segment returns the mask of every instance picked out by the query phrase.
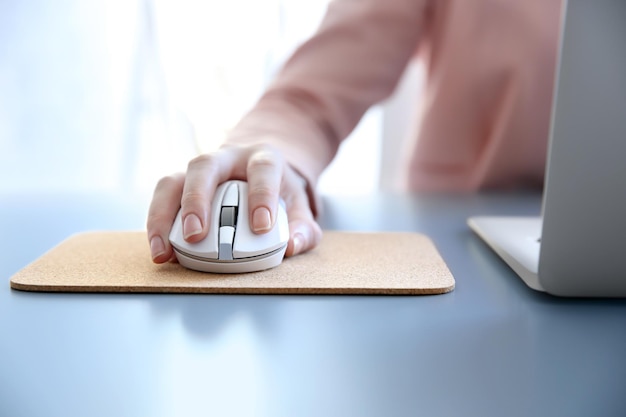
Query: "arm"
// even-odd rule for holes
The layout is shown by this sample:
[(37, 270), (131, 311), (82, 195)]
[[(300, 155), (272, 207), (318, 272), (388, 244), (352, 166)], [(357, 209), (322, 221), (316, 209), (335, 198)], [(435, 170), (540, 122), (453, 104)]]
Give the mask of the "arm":
[(305, 178), (314, 186), (320, 174), (333, 158), (341, 142), (353, 129), (369, 107), (387, 97), (393, 90), (417, 47), (427, 14), (426, 2), (422, 0), (346, 0), (331, 2), (326, 16), (316, 34), (295, 51), (282, 70), (251, 112), (236, 126), (228, 140), (229, 143), (245, 144), (262, 142), (269, 143), (282, 150), (288, 161), (298, 168)]
[(285, 200), (290, 224), (290, 240), (287, 252), (289, 256), (311, 249), (319, 242), (322, 233), (314, 220), (313, 191), (319, 175), (333, 158), (341, 141), (350, 133), (368, 108), (391, 93), (417, 46), (427, 13), (426, 0), (344, 0), (332, 2), (318, 32), (295, 52), (256, 105), (231, 132), (225, 143), (217, 152), (199, 157), (191, 161), (186, 174), (162, 179), (157, 186), (148, 219), (148, 232), (154, 262), (166, 262), (173, 254), (166, 238), (179, 205), (183, 209), (184, 232), (189, 242), (198, 241), (206, 237), (208, 212), (213, 192), (218, 184), (230, 178), (246, 179), (249, 183), (250, 222), (255, 232), (262, 233), (273, 226), (279, 195)]

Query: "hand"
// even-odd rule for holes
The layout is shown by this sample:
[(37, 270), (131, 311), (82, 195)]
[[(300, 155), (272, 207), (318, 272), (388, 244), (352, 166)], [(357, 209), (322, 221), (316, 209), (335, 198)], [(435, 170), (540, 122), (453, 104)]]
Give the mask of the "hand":
[(229, 179), (247, 180), (249, 187), (249, 214), (252, 231), (256, 233), (265, 233), (273, 227), (276, 220), (279, 197), (284, 199), (289, 223), (289, 240), (285, 256), (291, 256), (310, 250), (318, 244), (322, 235), (321, 229), (315, 220), (306, 190), (306, 183), (300, 175), (285, 162), (280, 152), (266, 145), (256, 145), (236, 146), (231, 145), (220, 148), (217, 152), (202, 155), (190, 161), (186, 174), (177, 174), (162, 178), (157, 184), (150, 207), (147, 222), (147, 232), (152, 258), (155, 263), (162, 263), (175, 259), (169, 240), (169, 233), (178, 211), (182, 208), (183, 230), (184, 238), (189, 242), (198, 242), (205, 238), (208, 232), (211, 204), (216, 187)]

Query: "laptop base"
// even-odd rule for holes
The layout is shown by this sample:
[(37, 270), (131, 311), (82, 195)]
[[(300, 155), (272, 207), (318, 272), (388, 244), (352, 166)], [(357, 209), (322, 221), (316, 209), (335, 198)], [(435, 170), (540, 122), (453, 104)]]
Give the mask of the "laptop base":
[(539, 282), (538, 271), (542, 222), (541, 217), (507, 217), (480, 216), (468, 218), (468, 226), (517, 273), (530, 288), (539, 291), (546, 291)]

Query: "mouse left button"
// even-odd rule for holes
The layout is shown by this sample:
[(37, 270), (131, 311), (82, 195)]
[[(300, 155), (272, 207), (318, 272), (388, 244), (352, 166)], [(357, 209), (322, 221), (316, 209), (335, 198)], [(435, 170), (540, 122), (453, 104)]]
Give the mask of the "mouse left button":
[(218, 242), (216, 233), (209, 233), (206, 238), (199, 242), (195, 243), (191, 243), (186, 241), (183, 236), (181, 212), (179, 211), (172, 226), (169, 237), (170, 242), (175, 249), (183, 254), (189, 255), (202, 258), (213, 259), (218, 259)]

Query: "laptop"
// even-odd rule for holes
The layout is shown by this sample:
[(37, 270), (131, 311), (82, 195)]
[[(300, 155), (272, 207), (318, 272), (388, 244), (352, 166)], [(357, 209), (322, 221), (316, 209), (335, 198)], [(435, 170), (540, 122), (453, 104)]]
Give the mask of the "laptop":
[(473, 217), (467, 220), (470, 228), (492, 248), (522, 279), (529, 287), (555, 295), (570, 297), (626, 297), (626, 0), (569, 0), (564, 6), (560, 50), (557, 69), (541, 218)]

